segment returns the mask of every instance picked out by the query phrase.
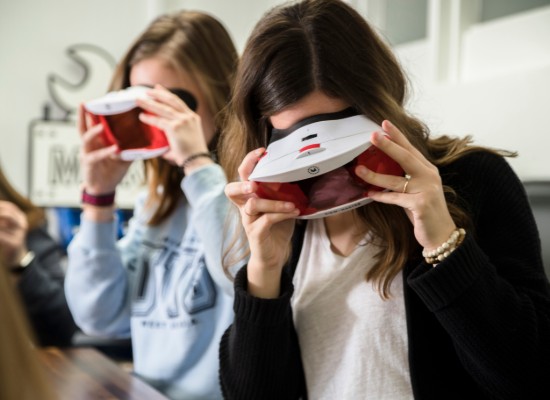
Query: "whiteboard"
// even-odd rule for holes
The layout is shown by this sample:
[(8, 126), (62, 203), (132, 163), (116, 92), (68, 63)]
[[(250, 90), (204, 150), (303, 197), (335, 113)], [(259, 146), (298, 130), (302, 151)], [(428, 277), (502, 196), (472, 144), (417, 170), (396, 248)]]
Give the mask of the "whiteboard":
[[(80, 142), (78, 130), (74, 121), (53, 121), (37, 120), (31, 123), (30, 129), (29, 152), (29, 197), (35, 204), (45, 207), (80, 207), (81, 189), (81, 177), (79, 160)], [(119, 208), (133, 208), (136, 197), (145, 187), (143, 161), (134, 161), (122, 182), (117, 187), (116, 203)]]

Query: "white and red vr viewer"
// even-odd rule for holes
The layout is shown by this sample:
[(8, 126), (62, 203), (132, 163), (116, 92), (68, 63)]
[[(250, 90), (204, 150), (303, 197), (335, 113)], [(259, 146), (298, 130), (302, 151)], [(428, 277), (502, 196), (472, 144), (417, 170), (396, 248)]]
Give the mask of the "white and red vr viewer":
[(360, 164), (380, 174), (403, 175), (403, 171), (400, 165), (376, 147), (370, 143), (370, 134), (383, 128), (350, 108), (337, 113), (323, 114), (307, 118), (284, 130), (273, 129), (266, 151), (255, 167), (248, 180), (259, 182), (258, 197), (293, 202), (300, 211), (299, 219), (319, 218), (356, 208), (372, 201), (368, 196), (368, 191), (383, 189), (367, 183), (355, 174), (355, 168)]
[[(152, 88), (145, 86), (132, 86), (122, 90), (110, 92), (99, 98), (89, 101), (83, 105), (95, 124), (99, 123), (103, 125), (104, 137), (108, 145), (117, 144), (121, 159), (129, 161), (139, 159), (146, 159), (159, 156), (169, 150), (169, 144), (164, 131), (140, 121), (139, 114), (148, 112), (137, 106), (136, 101), (141, 98), (147, 98), (147, 91)], [(189, 108), (195, 111), (197, 106), (196, 100), (192, 94), (182, 89), (169, 89), (186, 103)]]

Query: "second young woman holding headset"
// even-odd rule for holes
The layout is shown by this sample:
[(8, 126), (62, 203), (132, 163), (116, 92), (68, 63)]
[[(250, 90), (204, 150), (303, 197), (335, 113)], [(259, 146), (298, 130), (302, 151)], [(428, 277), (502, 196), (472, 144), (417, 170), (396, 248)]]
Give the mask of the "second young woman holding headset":
[[(216, 140), (221, 128), (222, 112), (229, 95), (237, 54), (228, 33), (216, 19), (203, 13), (184, 11), (156, 19), (130, 48), (116, 70), (112, 90), (138, 85), (152, 86), (147, 100), (139, 100), (138, 105), (149, 113), (140, 115), (141, 122), (164, 130), (170, 143), (170, 150), (160, 157), (146, 161), (147, 195), (138, 201), (127, 234), (116, 243), (112, 196), (130, 164), (117, 157), (117, 145), (107, 146), (101, 137), (102, 125), (91, 125), (82, 111), (81, 116), (83, 186), (85, 191), (81, 228), (69, 248), (69, 265), (65, 287), (70, 308), (79, 326), (87, 333), (115, 337), (132, 336), (134, 372), (173, 399), (211, 399), (221, 397), (217, 375), (219, 338), (232, 319), (232, 286), (221, 269), (222, 234), (228, 202), (224, 195), (225, 173), (207, 154), (216, 147)], [(166, 88), (186, 90), (196, 98), (198, 105), (196, 113)]]

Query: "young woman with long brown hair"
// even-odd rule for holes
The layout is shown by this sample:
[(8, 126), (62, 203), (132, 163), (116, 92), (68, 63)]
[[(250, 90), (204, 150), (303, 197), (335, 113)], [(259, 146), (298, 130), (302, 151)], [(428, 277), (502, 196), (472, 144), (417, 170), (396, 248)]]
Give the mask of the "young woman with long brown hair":
[[(224, 194), (226, 175), (210, 153), (216, 150), (217, 137), (222, 128), (223, 110), (229, 97), (237, 55), (229, 34), (218, 20), (202, 12), (183, 11), (157, 18), (133, 43), (115, 71), (111, 89), (116, 90), (138, 85), (152, 86), (147, 99), (139, 100), (138, 106), (147, 112), (139, 115), (141, 122), (164, 130), (171, 148), (161, 156), (146, 161), (147, 194), (138, 200), (127, 234), (115, 243), (114, 194), (130, 164), (118, 157), (118, 145), (107, 146), (102, 137), (103, 125), (90, 123), (82, 110), (80, 121), (84, 196), (81, 228), (69, 248), (69, 265), (65, 287), (69, 304), (78, 324), (85, 332), (97, 335), (132, 338), (134, 371), (171, 398), (213, 399), (221, 397), (217, 375), (218, 368), (217, 347), (221, 335), (232, 319), (232, 287), (221, 267), (222, 234), (228, 202)], [(168, 89), (186, 90), (198, 101), (196, 111)]]
[[(231, 399), (395, 399), (534, 398), (548, 392), (546, 378), (550, 373), (550, 288), (542, 267), (540, 242), (533, 216), (520, 182), (502, 156), (506, 153), (474, 146), (469, 138), (432, 137), (426, 126), (405, 111), (406, 79), (393, 54), (361, 16), (342, 0), (306, 0), (272, 9), (257, 23), (242, 55), (232, 101), (233, 119), (222, 144), (222, 161), (240, 173), (225, 191), (239, 211), (250, 249), (249, 264), (238, 272), (235, 281), (235, 320), (222, 339), (220, 347), (221, 379), (224, 396)], [(268, 199), (260, 191), (260, 183), (248, 179), (270, 143), (311, 119), (333, 119), (349, 108), (382, 126), (369, 137), (375, 147), (397, 162), (405, 172), (401, 175), (380, 174), (361, 166), (353, 167), (354, 178), (387, 190), (367, 192), (373, 202), (352, 210), (300, 223), (295, 219), (303, 211), (294, 202)]]

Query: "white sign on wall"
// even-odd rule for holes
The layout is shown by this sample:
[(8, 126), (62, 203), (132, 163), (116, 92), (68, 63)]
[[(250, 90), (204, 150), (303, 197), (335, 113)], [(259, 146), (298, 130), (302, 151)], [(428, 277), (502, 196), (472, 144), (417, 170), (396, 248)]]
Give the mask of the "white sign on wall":
[[(50, 121), (38, 120), (31, 123), (29, 160), (30, 164), (29, 191), (31, 200), (37, 205), (47, 207), (80, 207), (81, 189), (81, 179), (79, 157), (80, 138), (75, 121)], [(142, 162), (134, 162), (122, 182), (118, 185), (116, 198), (117, 206), (121, 208), (133, 208), (136, 197), (140, 191), (144, 189), (144, 171)]]

